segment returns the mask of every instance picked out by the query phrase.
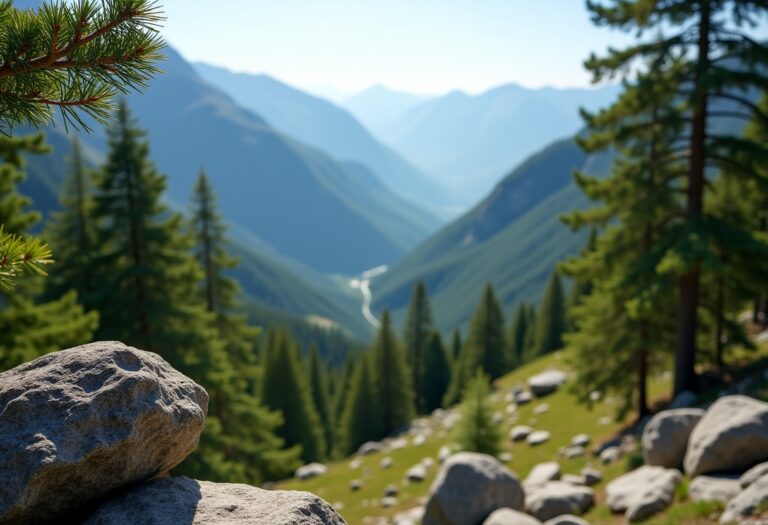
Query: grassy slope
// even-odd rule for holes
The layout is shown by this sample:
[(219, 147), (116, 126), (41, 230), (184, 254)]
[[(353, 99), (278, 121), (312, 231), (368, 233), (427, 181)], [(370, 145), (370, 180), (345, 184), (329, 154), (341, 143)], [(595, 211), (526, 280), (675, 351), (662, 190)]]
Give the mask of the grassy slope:
[[(422, 447), (411, 446), (384, 454), (379, 453), (361, 458), (361, 466), (353, 471), (349, 465), (352, 457), (329, 464), (328, 475), (307, 481), (289, 480), (278, 484), (281, 489), (306, 490), (317, 494), (334, 504), (342, 503), (341, 512), (350, 525), (364, 524), (366, 517), (390, 516), (421, 504), (437, 471), (437, 467), (432, 468), (424, 483), (408, 484), (404, 481), (406, 471), (426, 457), (436, 458), (440, 446), (452, 442), (450, 435), (436, 431)], [(567, 445), (574, 435), (583, 432), (591, 436), (593, 444), (612, 437), (624, 426), (623, 421), (601, 426), (599, 419), (614, 415), (614, 408), (611, 398), (602, 399), (591, 410), (577, 403), (567, 388), (518, 409), (517, 423), (504, 422), (505, 432), (514, 424), (529, 424), (535, 428), (550, 431), (553, 439), (537, 448), (504, 439), (504, 450), (514, 455), (508, 465), (522, 480), (534, 465), (545, 461), (558, 460), (564, 473), (577, 473), (588, 463), (603, 471), (604, 481), (596, 487), (596, 506), (584, 517), (594, 525), (618, 525), (623, 523), (623, 516), (613, 516), (603, 503), (603, 489), (606, 482), (628, 470), (626, 459), (606, 467), (590, 457), (569, 460), (558, 458), (557, 452), (560, 447)], [(721, 509), (718, 505), (697, 503), (682, 500), (667, 511), (647, 521), (647, 525), (715, 525)], [(503, 394), (515, 385), (524, 384), (528, 377), (551, 367), (568, 370), (563, 351), (536, 360), (500, 379), (496, 385)], [(658, 401), (668, 396), (671, 385), (668, 376), (657, 376), (650, 380), (650, 398)], [(385, 486), (395, 483), (400, 489), (397, 507), (383, 510), (377, 503), (383, 496)], [(736, 354), (732, 359), (760, 360), (760, 366), (768, 365), (768, 345), (763, 345), (757, 355)], [(349, 483), (352, 479), (363, 479), (363, 488), (357, 492), (350, 492)], [(379, 462), (385, 455), (393, 458), (393, 466), (387, 470), (379, 468)], [(548, 412), (537, 416), (533, 414), (533, 408), (545, 402), (551, 407)], [(768, 393), (763, 383), (749, 394), (762, 398)], [(503, 411), (504, 395), (497, 395), (499, 410)]]

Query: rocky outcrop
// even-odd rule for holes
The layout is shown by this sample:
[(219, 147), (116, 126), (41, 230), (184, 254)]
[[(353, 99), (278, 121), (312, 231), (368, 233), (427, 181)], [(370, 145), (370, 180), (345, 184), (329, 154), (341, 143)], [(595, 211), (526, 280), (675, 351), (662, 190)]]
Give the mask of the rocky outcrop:
[(528, 384), (531, 391), (535, 396), (543, 396), (553, 392), (566, 381), (567, 377), (564, 372), (557, 370), (547, 370), (528, 379)]
[(305, 492), (283, 491), (267, 491), (246, 485), (218, 483), (194, 480), (184, 477), (174, 477), (154, 480), (129, 490), (105, 503), (86, 520), (83, 525), (132, 525), (141, 524), (164, 525), (206, 525), (222, 523), (230, 524), (265, 525), (344, 525), (345, 521), (329, 504), (316, 496)]
[(527, 512), (543, 522), (561, 515), (572, 514), (580, 515), (587, 511), (593, 504), (595, 498), (592, 489), (584, 486), (579, 486), (560, 481), (552, 481), (527, 493), (525, 504)]
[(141, 351), (116, 342), (100, 342), (53, 353), (0, 374), (0, 523), (21, 523), (49, 522), (55, 518), (94, 503), (108, 493), (125, 485), (146, 480), (165, 472), (178, 464), (197, 447), (207, 409), (208, 397), (204, 389), (174, 369), (157, 354)]
[(746, 517), (753, 515), (760, 506), (768, 503), (768, 476), (762, 476), (733, 498), (728, 503), (725, 510), (720, 518), (720, 523), (724, 524), (737, 522)]
[(509, 508), (495, 510), (481, 525), (543, 525), (540, 521), (529, 515)]
[(422, 525), (476, 525), (483, 522), (494, 510), (507, 507), (516, 510), (522, 510), (524, 503), (524, 493), (520, 483), (515, 475), (499, 461), (488, 455), (464, 452), (452, 455), (444, 462), (431, 487)]
[(726, 396), (715, 402), (695, 427), (690, 437), (684, 464), (686, 473), (692, 477), (707, 473), (718, 472), (737, 472), (745, 470), (768, 458), (768, 404), (745, 396)]
[(701, 409), (691, 408), (682, 408), (663, 411), (654, 416), (645, 427), (642, 436), (642, 445), (645, 464), (660, 466), (668, 468), (678, 468), (682, 466), (684, 460), (689, 439), (693, 429), (704, 415), (705, 411)]
[(688, 489), (689, 498), (694, 501), (718, 501), (726, 503), (739, 493), (741, 488), (738, 478), (733, 476), (713, 476), (704, 475), (694, 478), (690, 483)]
[(673, 501), (676, 487), (681, 481), (682, 477), (679, 471), (656, 466), (643, 466), (610, 482), (606, 488), (606, 500), (612, 512), (624, 512), (628, 521), (633, 522), (642, 520), (668, 507)]

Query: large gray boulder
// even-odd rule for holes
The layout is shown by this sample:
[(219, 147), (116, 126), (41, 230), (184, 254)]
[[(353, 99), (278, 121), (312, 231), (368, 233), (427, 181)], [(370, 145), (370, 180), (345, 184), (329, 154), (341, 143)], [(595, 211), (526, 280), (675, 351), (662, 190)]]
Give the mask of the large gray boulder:
[(516, 510), (522, 510), (524, 505), (524, 493), (518, 478), (505, 466), (493, 457), (483, 454), (464, 452), (452, 455), (445, 461), (432, 484), (424, 515), (423, 525), (476, 525), (483, 522), (493, 511), (506, 507)]
[(682, 466), (685, 456), (690, 434), (695, 426), (704, 415), (705, 410), (694, 408), (683, 408), (663, 411), (654, 416), (645, 427), (642, 436), (642, 445), (645, 464), (654, 465), (670, 468), (678, 468)]
[(689, 498), (694, 501), (718, 501), (726, 503), (740, 492), (741, 488), (738, 477), (732, 476), (717, 476), (704, 475), (695, 477), (690, 483), (688, 489)]
[(753, 515), (758, 508), (768, 502), (768, 476), (763, 476), (751, 484), (745, 489), (729, 501), (724, 512), (719, 519), (721, 524), (736, 522), (743, 518)]
[(126, 491), (103, 504), (86, 521), (82, 525), (178, 525), (244, 524), (251, 525), (342, 525), (346, 522), (330, 505), (318, 497), (306, 492), (284, 491), (269, 491), (246, 485), (218, 483), (192, 480), (183, 476), (153, 480)]
[(592, 489), (585, 486), (578, 486), (560, 481), (552, 481), (527, 493), (525, 504), (527, 512), (543, 522), (561, 515), (573, 514), (580, 515), (587, 511), (594, 504), (594, 493)]
[(686, 473), (692, 477), (711, 472), (739, 472), (745, 470), (762, 461), (768, 459), (768, 404), (745, 396), (735, 395), (721, 398), (714, 403), (695, 427), (690, 437), (684, 464)]
[(481, 524), (484, 525), (542, 525), (542, 522), (529, 515), (509, 508), (503, 508), (495, 511)]
[(528, 384), (532, 393), (537, 396), (543, 396), (553, 392), (567, 380), (567, 376), (563, 371), (552, 369), (543, 372), (533, 376), (528, 379)]
[(55, 521), (58, 516), (77, 511), (101, 499), (105, 494), (128, 484), (146, 480), (167, 471), (181, 462), (196, 448), (207, 410), (208, 396), (203, 388), (175, 370), (158, 355), (129, 347), (117, 342), (99, 342), (49, 354), (0, 375), (0, 523), (26, 524)]
[(624, 512), (628, 521), (633, 522), (642, 520), (665, 509), (673, 502), (676, 488), (682, 479), (680, 472), (675, 469), (668, 469), (657, 466), (643, 466), (635, 470), (617, 478), (608, 484), (606, 488), (606, 500), (608, 505), (613, 512)]

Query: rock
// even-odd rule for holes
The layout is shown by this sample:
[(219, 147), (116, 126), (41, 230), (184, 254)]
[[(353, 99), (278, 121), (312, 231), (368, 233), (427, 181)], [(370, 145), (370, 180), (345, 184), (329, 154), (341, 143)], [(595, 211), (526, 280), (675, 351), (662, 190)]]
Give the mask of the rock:
[(424, 513), (424, 507), (419, 506), (397, 514), (393, 518), (393, 525), (420, 525), (422, 521)]
[(600, 461), (604, 464), (610, 464), (614, 463), (620, 459), (622, 454), (621, 448), (617, 446), (607, 448), (600, 453)]
[(413, 446), (419, 447), (424, 445), (426, 443), (427, 439), (426, 435), (424, 434), (418, 434), (413, 438), (412, 442)]
[(517, 412), (517, 406), (515, 403), (511, 403), (507, 405), (505, 409), (505, 412), (509, 417)]
[(543, 522), (564, 514), (584, 514), (594, 503), (594, 492), (588, 487), (572, 485), (561, 481), (552, 481), (542, 486), (538, 487), (526, 495), (525, 506), (527, 512)]
[(218, 483), (194, 480), (184, 477), (173, 477), (154, 480), (137, 486), (118, 495), (101, 505), (82, 525), (132, 525), (141, 524), (164, 525), (207, 525), (217, 523), (259, 525), (342, 525), (346, 523), (330, 504), (307, 492), (282, 491), (268, 491), (246, 485)]
[(385, 497), (383, 498), (382, 498), (380, 503), (382, 508), (388, 508), (393, 507), (397, 505), (397, 499), (394, 497)]
[(476, 525), (483, 522), (494, 510), (506, 507), (516, 510), (522, 510), (524, 503), (524, 492), (516, 476), (506, 467), (490, 455), (463, 452), (452, 455), (445, 461), (431, 487), (422, 525)]
[(602, 475), (601, 471), (588, 467), (582, 468), (581, 474), (583, 477), (586, 485), (591, 486), (596, 484), (602, 481)]
[(571, 446), (576, 446), (585, 447), (591, 442), (590, 438), (587, 434), (578, 434), (572, 438), (571, 442)]
[(567, 377), (564, 372), (557, 370), (548, 370), (529, 378), (528, 383), (532, 393), (537, 396), (543, 396), (553, 392), (562, 384), (566, 381)]
[(716, 401), (709, 409), (693, 430), (690, 437), (684, 464), (686, 473), (692, 477), (709, 472), (737, 472), (747, 469), (768, 458), (768, 404), (745, 396), (726, 396)]
[(719, 519), (721, 524), (741, 521), (739, 519), (753, 515), (760, 506), (768, 503), (768, 476), (762, 476), (733, 498), (727, 504), (725, 510)]
[(435, 460), (431, 457), (426, 457), (421, 460), (420, 464), (426, 469), (430, 469), (431, 468), (435, 465)]
[(613, 419), (608, 416), (604, 416), (599, 418), (598, 423), (599, 425), (604, 426), (608, 426), (612, 424), (613, 424)]
[(701, 409), (691, 408), (682, 408), (658, 412), (648, 423), (645, 427), (642, 436), (642, 445), (645, 464), (661, 466), (669, 468), (678, 468), (682, 466), (684, 460), (690, 434), (695, 426), (703, 416), (705, 411)]
[(533, 413), (536, 415), (540, 415), (545, 413), (549, 411), (549, 406), (546, 402), (542, 404), (537, 406), (533, 409)]
[(545, 522), (544, 525), (590, 525), (585, 520), (577, 516), (571, 515), (563, 515), (554, 518)]
[(307, 480), (319, 476), (326, 474), (328, 470), (327, 466), (320, 463), (311, 463), (296, 469), (295, 473), (295, 477), (301, 480)]
[(740, 492), (741, 488), (738, 477), (732, 476), (713, 476), (704, 475), (695, 477), (690, 483), (688, 489), (689, 498), (695, 501), (719, 501), (726, 503)]
[(697, 395), (689, 391), (683, 391), (674, 398), (672, 402), (668, 408), (671, 409), (689, 408), (694, 406), (698, 399)]
[(403, 449), (407, 447), (408, 443), (407, 439), (403, 438), (397, 438), (399, 439), (392, 440), (390, 444), (390, 448), (393, 450), (399, 450)]
[(550, 433), (546, 431), (535, 431), (528, 435), (526, 439), (528, 444), (534, 446), (542, 444), (550, 440)]
[(515, 401), (517, 405), (525, 405), (531, 402), (532, 400), (532, 395), (530, 392), (524, 391), (517, 394), (516, 395)]
[(481, 524), (484, 525), (543, 525), (540, 521), (527, 514), (508, 508), (503, 508), (495, 511)]
[(498, 456), (499, 461), (503, 463), (507, 463), (513, 460), (513, 456), (511, 453), (507, 452), (500, 452)]
[(608, 484), (606, 488), (606, 500), (608, 505), (613, 512), (625, 512), (625, 517), (631, 522), (642, 520), (664, 509), (672, 503), (675, 494), (675, 490), (681, 479), (680, 471), (657, 466), (643, 466), (633, 471), (619, 477)]
[(513, 427), (510, 431), (509, 435), (510, 439), (514, 442), (525, 440), (533, 431), (531, 427), (523, 425), (518, 425)]
[(357, 449), (357, 455), (364, 456), (372, 454), (381, 451), (385, 448), (383, 444), (378, 442), (366, 442)]
[(384, 497), (395, 497), (399, 495), (399, 490), (397, 486), (392, 484), (389, 484), (385, 489), (384, 493)]
[(585, 451), (584, 447), (580, 446), (570, 446), (563, 450), (562, 454), (565, 458), (570, 459), (581, 457), (585, 455)]
[(581, 486), (585, 486), (586, 482), (584, 476), (572, 474), (566, 474), (561, 477), (562, 481), (573, 485)]
[(55, 521), (56, 517), (82, 508), (121, 486), (149, 479), (176, 466), (196, 448), (207, 410), (208, 396), (204, 389), (174, 369), (158, 355), (126, 346), (118, 342), (99, 342), (49, 354), (0, 374), (0, 523)]
[(763, 476), (768, 474), (768, 462), (764, 462), (757, 465), (750, 469), (741, 476), (739, 481), (742, 488), (746, 488), (753, 483)]
[(385, 457), (381, 459), (380, 464), (380, 468), (385, 469), (387, 469), (391, 467), (393, 463), (393, 461), (391, 457)]
[(354, 492), (358, 491), (362, 488), (362, 484), (361, 480), (357, 479), (353, 479), (355, 480), (351, 480), (349, 486), (351, 491)]
[(409, 469), (406, 473), (406, 477), (408, 481), (415, 482), (421, 482), (425, 479), (427, 474), (426, 469), (423, 464), (418, 464)]
[(443, 445), (439, 450), (438, 455), (438, 459), (440, 463), (443, 463), (452, 453), (451, 447), (447, 445)]
[(550, 481), (559, 480), (561, 476), (561, 466), (556, 462), (552, 461), (538, 464), (532, 468), (528, 475), (523, 482), (523, 485), (527, 491), (534, 487), (543, 485)]

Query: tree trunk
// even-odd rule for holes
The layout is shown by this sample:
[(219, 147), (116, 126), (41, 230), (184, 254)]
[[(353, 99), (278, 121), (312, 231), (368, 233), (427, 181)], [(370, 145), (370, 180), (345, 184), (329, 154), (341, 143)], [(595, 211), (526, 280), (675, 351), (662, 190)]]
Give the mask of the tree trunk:
[[(686, 226), (698, 227), (703, 211), (703, 198), (705, 179), (706, 142), (707, 120), (707, 95), (704, 83), (709, 64), (710, 7), (708, 0), (701, 0), (700, 7), (698, 54), (694, 82), (694, 107), (691, 140), (690, 169), (688, 179), (686, 219)], [(698, 310), (700, 291), (700, 267), (695, 264), (679, 278), (679, 289), (674, 394), (688, 390), (694, 392), (698, 389), (695, 367), (696, 359), (696, 336), (698, 325)]]

